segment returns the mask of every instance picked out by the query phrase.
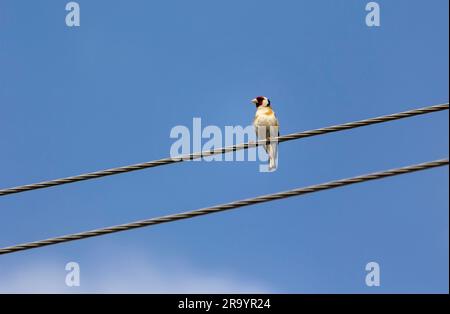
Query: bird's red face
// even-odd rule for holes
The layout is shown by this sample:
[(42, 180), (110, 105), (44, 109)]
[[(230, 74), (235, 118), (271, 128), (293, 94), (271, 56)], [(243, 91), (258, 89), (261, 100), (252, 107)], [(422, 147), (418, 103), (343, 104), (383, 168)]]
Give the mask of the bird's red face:
[(267, 97), (263, 96), (259, 96), (255, 98), (251, 101), (257, 106), (255, 107), (259, 107), (261, 106), (266, 107), (270, 106), (270, 101)]

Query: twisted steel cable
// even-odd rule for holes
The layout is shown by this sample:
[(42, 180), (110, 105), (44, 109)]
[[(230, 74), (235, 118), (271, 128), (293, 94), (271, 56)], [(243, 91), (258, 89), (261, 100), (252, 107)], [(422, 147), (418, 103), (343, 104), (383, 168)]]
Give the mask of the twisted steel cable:
[(408, 173), (442, 166), (450, 164), (448, 159), (442, 159), (429, 162), (378, 172), (368, 174), (324, 183), (271, 194), (232, 202), (230, 203), (165, 216), (153, 218), (105, 228), (73, 234), (7, 247), (0, 249), (0, 255), (25, 250), (72, 241), (124, 231), (164, 223), (210, 214), (242, 207), (286, 198), (335, 188), (367, 181), (379, 179)]
[[(173, 157), (164, 158), (159, 160), (152, 161), (98, 171), (69, 177), (51, 180), (4, 189), (0, 189), (0, 196), (56, 186), (75, 182), (87, 180), (154, 167), (190, 160), (196, 159), (208, 156), (246, 149), (266, 144), (266, 139), (261, 141), (246, 143), (220, 148), (214, 150), (199, 152)], [(383, 116), (331, 126), (272, 138), (272, 141), (284, 142), (324, 134), (346, 130), (405, 118), (449, 109), (449, 103), (435, 105)]]

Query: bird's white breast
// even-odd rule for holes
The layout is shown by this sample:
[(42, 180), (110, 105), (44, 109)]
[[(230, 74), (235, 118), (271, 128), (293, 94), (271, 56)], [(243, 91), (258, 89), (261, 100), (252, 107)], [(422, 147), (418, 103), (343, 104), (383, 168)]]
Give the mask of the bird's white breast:
[(271, 108), (265, 107), (259, 107), (257, 111), (255, 116), (254, 125), (257, 126), (274, 126), (278, 125), (276, 117)]

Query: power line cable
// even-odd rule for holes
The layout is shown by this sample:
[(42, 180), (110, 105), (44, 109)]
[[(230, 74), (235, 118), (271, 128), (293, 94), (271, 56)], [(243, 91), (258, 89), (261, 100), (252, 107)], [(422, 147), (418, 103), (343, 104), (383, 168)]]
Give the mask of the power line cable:
[(219, 205), (160, 217), (152, 218), (115, 226), (62, 236), (8, 247), (0, 249), (0, 255), (7, 254), (19, 251), (32, 249), (55, 244), (83, 239), (123, 231), (164, 223), (185, 219), (187, 219), (237, 208), (286, 198), (294, 196), (302, 195), (344, 186), (398, 175), (442, 166), (450, 164), (448, 159), (442, 159), (429, 162), (378, 172), (368, 174), (324, 183), (266, 195), (256, 197)]
[[(74, 176), (57, 179), (19, 186), (4, 189), (0, 189), (0, 196), (2, 196), (55, 186), (92, 179), (144, 169), (154, 167), (190, 160), (197, 159), (203, 157), (251, 148), (260, 145), (266, 144), (265, 139), (257, 142), (240, 144), (208, 151), (199, 152), (173, 157), (164, 158), (159, 160), (152, 161), (130, 165), (93, 172)], [(449, 103), (436, 105), (402, 112), (373, 118), (346, 123), (307, 131), (290, 134), (273, 138), (274, 141), (283, 142), (319, 135), (335, 132), (386, 122), (415, 116), (449, 109)]]

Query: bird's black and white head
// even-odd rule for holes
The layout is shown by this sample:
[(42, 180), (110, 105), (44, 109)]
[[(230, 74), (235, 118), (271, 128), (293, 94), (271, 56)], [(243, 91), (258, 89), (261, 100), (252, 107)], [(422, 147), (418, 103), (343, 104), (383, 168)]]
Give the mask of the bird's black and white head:
[(256, 105), (257, 109), (259, 107), (270, 107), (271, 103), (269, 99), (267, 97), (263, 96), (259, 96), (255, 98), (251, 101)]

